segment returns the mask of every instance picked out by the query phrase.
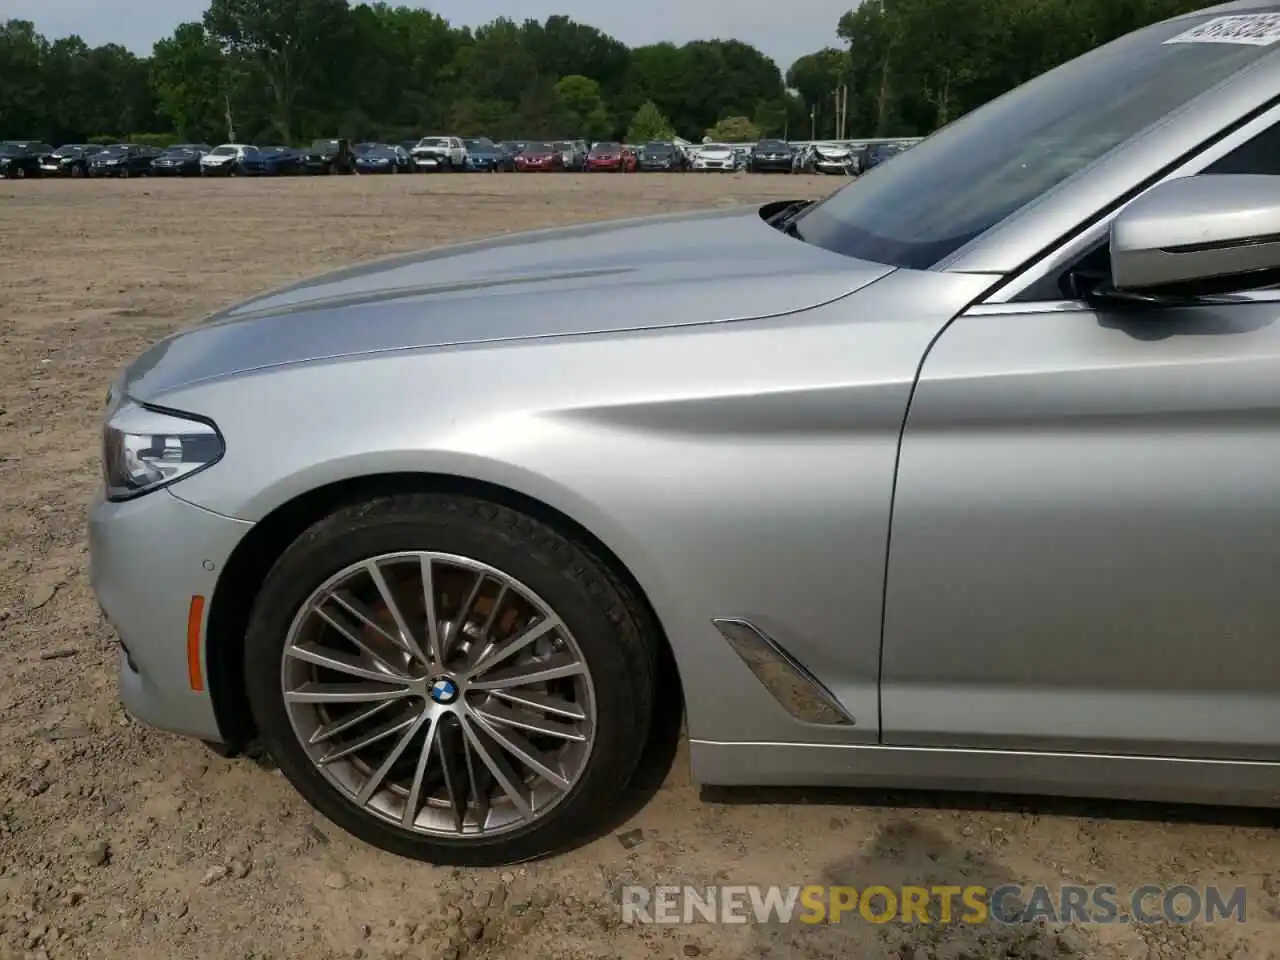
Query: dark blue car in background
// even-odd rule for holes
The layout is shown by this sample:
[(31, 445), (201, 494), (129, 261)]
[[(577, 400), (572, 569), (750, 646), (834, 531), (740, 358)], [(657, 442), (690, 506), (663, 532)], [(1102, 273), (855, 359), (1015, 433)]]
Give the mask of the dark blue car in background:
[(376, 173), (395, 174), (417, 172), (411, 154), (401, 146), (397, 146), (381, 143), (356, 144), (353, 150), (355, 157), (354, 163), (356, 172), (363, 174)]
[(515, 166), (514, 153), (486, 138), (464, 139), (467, 155), (467, 167), (468, 171), (487, 172), (514, 172)]
[(295, 148), (284, 146), (262, 146), (253, 151), (247, 151), (239, 162), (236, 172), (241, 175), (250, 176), (276, 176), (300, 173), (303, 162), (303, 152)]

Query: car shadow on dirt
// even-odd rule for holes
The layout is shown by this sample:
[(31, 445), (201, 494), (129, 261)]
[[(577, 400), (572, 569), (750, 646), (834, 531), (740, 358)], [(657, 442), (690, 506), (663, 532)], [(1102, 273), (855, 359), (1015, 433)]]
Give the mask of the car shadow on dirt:
[[(799, 922), (763, 924), (753, 928), (755, 941), (747, 954), (755, 960), (791, 960), (797, 958), (882, 958), (886, 960), (1084, 960), (1106, 955), (1096, 940), (1076, 927), (1059, 930), (1042, 923), (1004, 924), (988, 919), (974, 923), (964, 917), (971, 912), (962, 899), (958, 888), (980, 886), (990, 890), (1019, 881), (1006, 866), (986, 855), (957, 847), (936, 831), (902, 818), (886, 822), (855, 856), (831, 862), (811, 883), (855, 889), (859, 898), (868, 887), (887, 888), (896, 899), (904, 887), (956, 887), (949, 909), (944, 910), (942, 897), (930, 896), (926, 907), (930, 922), (903, 923), (900, 901), (892, 920), (868, 919), (856, 908), (835, 922)], [(871, 918), (884, 918), (893, 907), (882, 893), (871, 895)]]

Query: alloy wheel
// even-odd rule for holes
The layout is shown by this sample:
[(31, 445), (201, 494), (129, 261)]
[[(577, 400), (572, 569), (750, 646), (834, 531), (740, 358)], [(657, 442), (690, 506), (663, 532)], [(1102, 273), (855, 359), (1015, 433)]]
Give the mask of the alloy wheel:
[(292, 729), (312, 765), (351, 803), (368, 814), (415, 833), (451, 837), (487, 837), (516, 830), (544, 816), (571, 792), (585, 770), (595, 737), (595, 694), (589, 669), (568, 627), (547, 603), (522, 582), (485, 563), (450, 554), (416, 551), (380, 555), (345, 567), (317, 588), (295, 614), (285, 641), (281, 669), (282, 693)]

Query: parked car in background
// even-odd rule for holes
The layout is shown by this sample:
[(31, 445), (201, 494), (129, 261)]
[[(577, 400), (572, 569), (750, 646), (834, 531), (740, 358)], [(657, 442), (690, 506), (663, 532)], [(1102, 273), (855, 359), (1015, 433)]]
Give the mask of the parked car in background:
[(749, 169), (753, 172), (763, 173), (770, 172), (793, 173), (797, 153), (794, 147), (785, 141), (774, 139), (763, 139), (756, 143), (752, 148), (749, 160)]
[(315, 140), (305, 152), (302, 159), (302, 168), (305, 173), (316, 175), (350, 174), (354, 172), (355, 155), (348, 140), (344, 138), (320, 138)]
[(41, 140), (27, 139), (17, 139), (15, 140), (9, 140), (4, 142), (20, 147), (41, 159), (49, 155), (54, 151), (54, 147), (47, 142)]
[(150, 171), (153, 176), (200, 176), (200, 158), (212, 149), (208, 144), (180, 144), (166, 148), (150, 162)]
[(399, 147), (381, 143), (367, 144), (356, 156), (355, 169), (360, 174), (395, 174), (416, 172), (412, 156)]
[(17, 143), (6, 142), (0, 144), (0, 178), (13, 179), (23, 179), (29, 177), (39, 177), (41, 173), (41, 154)]
[(528, 145), (528, 141), (509, 140), (500, 142), (498, 145), (500, 149), (511, 157), (513, 161)]
[(858, 173), (864, 173), (878, 166), (907, 149), (906, 145), (896, 143), (867, 144), (856, 151)]
[(516, 157), (516, 171), (521, 172), (549, 172), (562, 171), (564, 167), (563, 154), (550, 143), (546, 142), (533, 142), (528, 144), (522, 153)]
[(622, 143), (605, 141), (596, 143), (591, 149), (588, 155), (586, 168), (588, 172), (634, 172), (636, 168), (636, 157), (633, 151)]
[(464, 171), (467, 167), (467, 155), (466, 146), (461, 138), (450, 136), (428, 136), (421, 139), (411, 153), (419, 171), (427, 172), (442, 171)]
[(652, 141), (645, 144), (640, 148), (638, 160), (638, 169), (642, 172), (683, 172), (686, 168), (685, 154), (673, 143), (660, 141)]
[(248, 154), (256, 150), (255, 146), (247, 144), (230, 143), (220, 145), (200, 157), (199, 162), (200, 175), (205, 176), (229, 176), (238, 174), (240, 161)]
[(102, 146), (79, 144), (65, 144), (39, 159), (40, 175), (47, 177), (62, 177), (81, 178), (88, 175), (88, 162), (91, 157), (102, 150)]
[(246, 151), (237, 164), (236, 174), (246, 176), (280, 176), (296, 174), (302, 172), (303, 158), (303, 151), (286, 145), (257, 146), (253, 151)]
[(579, 172), (585, 168), (587, 149), (582, 141), (562, 141), (553, 141), (552, 146), (554, 150), (560, 153), (562, 164), (561, 169), (572, 172)]
[(711, 143), (699, 145), (692, 150), (691, 170), (698, 172), (733, 172), (742, 168), (745, 162), (742, 150), (728, 144)]
[(858, 153), (851, 145), (836, 143), (816, 143), (811, 145), (802, 153), (799, 163), (800, 168), (806, 172), (839, 175), (855, 175), (860, 172), (861, 165)]
[(508, 172), (515, 169), (514, 154), (505, 150), (502, 146), (487, 138), (472, 138), (464, 140), (467, 160), (467, 169), (476, 172)]
[(88, 159), (88, 173), (90, 177), (116, 177), (125, 178), (150, 175), (151, 171), (151, 163), (159, 154), (159, 149), (150, 146), (137, 144), (113, 144)]

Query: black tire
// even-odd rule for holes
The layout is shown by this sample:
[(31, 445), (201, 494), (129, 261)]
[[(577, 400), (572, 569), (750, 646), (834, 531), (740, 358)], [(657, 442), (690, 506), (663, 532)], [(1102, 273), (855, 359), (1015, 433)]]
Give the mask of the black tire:
[[(457, 496), (419, 494), (385, 497), (343, 508), (310, 527), (287, 549), (269, 572), (252, 610), (246, 639), (245, 680), (249, 702), (263, 743), (293, 786), (320, 812), (358, 838), (394, 854), (444, 865), (493, 866), (531, 860), (588, 841), (610, 823), (642, 756), (651, 722), (658, 655), (655, 629), (644, 607), (601, 561), (580, 545), (531, 517), (495, 503)], [(316, 768), (296, 739), (283, 700), (280, 679), (284, 642), (297, 609), (325, 579), (352, 563), (380, 554), (411, 550), (441, 551), (480, 560), (520, 580), (540, 595), (570, 627), (593, 679), (596, 705), (596, 741), (578, 782), (551, 811), (516, 830), (491, 837), (454, 838), (413, 833), (378, 818), (349, 802)]]

